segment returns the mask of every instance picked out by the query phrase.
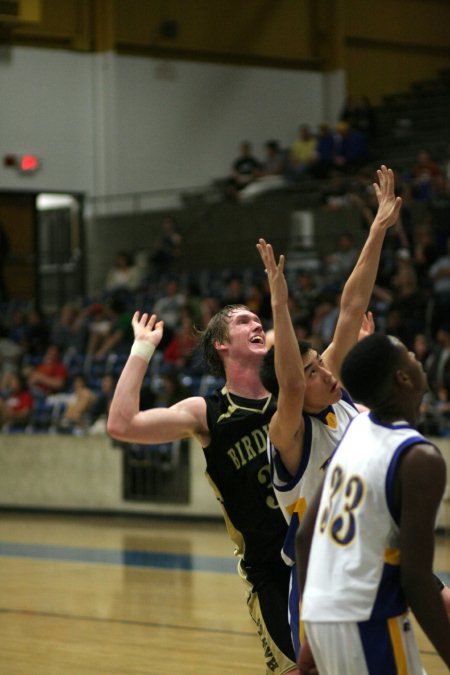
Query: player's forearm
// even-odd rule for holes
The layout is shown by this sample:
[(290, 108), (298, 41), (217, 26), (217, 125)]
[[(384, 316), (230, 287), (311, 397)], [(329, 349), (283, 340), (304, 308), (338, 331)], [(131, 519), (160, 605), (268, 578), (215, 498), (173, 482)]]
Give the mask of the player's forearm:
[(425, 578), (421, 575), (413, 574), (408, 578), (402, 577), (402, 584), (409, 604), (413, 613), (421, 627), (441, 657), (450, 669), (450, 621), (448, 617), (438, 588), (432, 575), (428, 573)]
[(280, 305), (272, 305), (273, 324), (275, 337), (275, 367), (277, 378), (280, 388), (285, 387), (296, 388), (303, 385), (304, 379), (304, 369), (297, 338), (292, 323), (292, 321), (287, 303)]
[(386, 232), (384, 228), (380, 227), (375, 219), (357, 262), (344, 287), (341, 300), (341, 311), (351, 309), (356, 312), (364, 313), (370, 301), (376, 279), (382, 249)]

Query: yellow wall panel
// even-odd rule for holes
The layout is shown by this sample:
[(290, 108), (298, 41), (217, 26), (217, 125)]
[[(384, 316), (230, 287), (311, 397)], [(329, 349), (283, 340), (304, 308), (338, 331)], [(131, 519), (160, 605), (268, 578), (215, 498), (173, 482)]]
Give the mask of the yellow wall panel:
[(64, 3), (59, 0), (42, 0), (41, 5), (41, 22), (28, 26), (24, 26), (16, 31), (18, 35), (28, 35), (63, 36), (72, 37), (77, 28), (77, 18), (80, 4), (84, 4), (76, 0), (64, 0)]
[[(117, 26), (117, 39), (119, 44), (137, 45), (150, 47), (155, 46), (200, 53), (259, 56), (258, 57), (291, 59), (310, 58), (312, 50), (311, 23), (311, 0), (245, 0), (194, 0), (188, 3), (181, 0), (164, 3), (157, 0), (127, 0), (126, 3), (116, 0)], [(178, 32), (175, 38), (164, 38), (159, 28), (163, 20), (176, 21)]]
[(420, 45), (450, 49), (450, 2), (439, 0), (377, 0), (376, 4), (369, 0), (347, 0), (343, 6), (345, 12), (346, 34), (347, 38), (358, 38), (370, 40), (375, 40), (405, 44)]
[[(331, 71), (341, 68), (347, 72), (349, 95), (367, 94), (376, 101), (384, 94), (407, 89), (414, 80), (436, 78), (439, 69), (450, 68), (450, 0), (376, 0), (368, 0), (41, 0), (42, 16), (40, 23), (14, 28), (11, 43), (97, 51), (112, 51), (149, 56), (162, 55), (176, 58)], [(174, 36), (164, 35), (164, 21), (175, 27)]]
[(432, 53), (426, 54), (400, 50), (389, 50), (385, 48), (371, 46), (370, 48), (359, 47), (347, 48), (346, 52), (348, 93), (352, 96), (368, 95), (373, 103), (379, 102), (384, 95), (406, 92), (413, 82), (436, 78), (439, 70), (450, 67), (449, 59)]

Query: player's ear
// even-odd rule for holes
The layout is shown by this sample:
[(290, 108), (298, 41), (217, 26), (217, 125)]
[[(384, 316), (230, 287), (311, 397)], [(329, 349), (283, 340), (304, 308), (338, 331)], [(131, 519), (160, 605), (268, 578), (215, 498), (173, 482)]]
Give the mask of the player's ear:
[(395, 373), (395, 382), (401, 387), (409, 386), (408, 385), (411, 381), (411, 379), (408, 373), (401, 369), (398, 369)]
[(213, 343), (214, 349), (219, 352), (224, 350), (225, 348), (226, 350), (226, 345), (218, 340), (215, 340)]

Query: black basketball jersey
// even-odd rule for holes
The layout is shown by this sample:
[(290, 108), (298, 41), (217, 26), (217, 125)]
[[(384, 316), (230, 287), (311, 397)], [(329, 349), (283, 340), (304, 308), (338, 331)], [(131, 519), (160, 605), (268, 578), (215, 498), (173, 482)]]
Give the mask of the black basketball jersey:
[(285, 520), (278, 505), (271, 482), (267, 450), (267, 433), (269, 422), (276, 409), (272, 397), (260, 400), (242, 398), (228, 392), (225, 386), (205, 397), (207, 408), (207, 421), (211, 439), (210, 446), (203, 448), (206, 459), (206, 474), (223, 509), (229, 535), (237, 547), (237, 552), (243, 554), (246, 563), (252, 565), (281, 561), (280, 553), (287, 528)]

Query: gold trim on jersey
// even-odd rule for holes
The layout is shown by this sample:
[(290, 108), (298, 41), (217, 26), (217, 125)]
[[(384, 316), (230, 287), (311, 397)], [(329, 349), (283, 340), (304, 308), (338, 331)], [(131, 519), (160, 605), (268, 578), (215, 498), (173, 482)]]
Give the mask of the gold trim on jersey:
[(392, 565), (400, 565), (400, 550), (398, 549), (390, 548), (386, 548), (384, 554), (384, 562), (385, 562)]
[(225, 385), (222, 389), (220, 393), (227, 397), (229, 404), (226, 412), (219, 416), (216, 423), (218, 423), (224, 419), (231, 417), (234, 412), (239, 409), (257, 413), (261, 414), (265, 413), (270, 402), (272, 398), (272, 394), (269, 394), (266, 402), (263, 408), (251, 407), (243, 406), (236, 403), (232, 400), (230, 393)]
[(325, 418), (327, 425), (328, 426), (332, 429), (337, 429), (337, 420), (336, 415), (333, 411), (329, 411)]
[(235, 556), (240, 557), (244, 556), (245, 552), (245, 541), (241, 532), (235, 528), (226, 511), (223, 498), (221, 493), (217, 486), (207, 471), (205, 471), (205, 475), (222, 509), (224, 519), (229, 538), (236, 546), (234, 553)]
[(299, 520), (302, 519), (307, 507), (306, 500), (304, 497), (301, 497), (286, 507), (286, 510), (291, 517), (294, 512), (298, 513)]
[(398, 674), (408, 673), (408, 667), (407, 660), (399, 626), (398, 621), (398, 617), (387, 618), (388, 627), (394, 654), (394, 659), (397, 671)]

